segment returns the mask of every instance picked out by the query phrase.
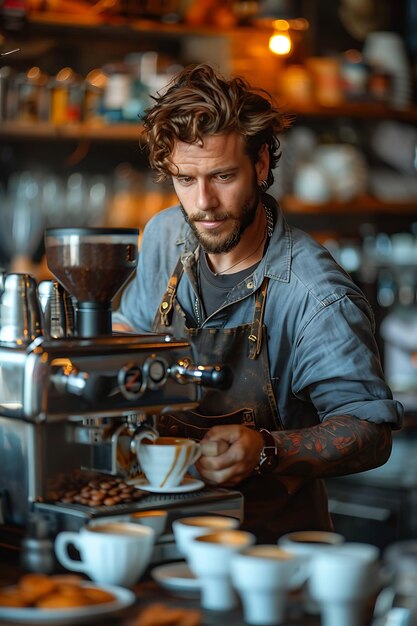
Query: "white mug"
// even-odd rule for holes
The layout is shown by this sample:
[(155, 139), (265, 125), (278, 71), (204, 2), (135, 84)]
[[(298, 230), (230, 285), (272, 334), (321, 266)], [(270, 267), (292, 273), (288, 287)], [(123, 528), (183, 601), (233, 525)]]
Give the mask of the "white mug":
[(238, 528), (240, 522), (237, 518), (211, 514), (190, 517), (178, 518), (172, 522), (172, 528), (175, 540), (176, 546), (179, 552), (183, 557), (187, 558), (189, 550), (189, 545), (192, 539), (198, 536), (205, 534), (223, 530), (229, 530)]
[[(110, 522), (83, 526), (79, 532), (64, 531), (58, 534), (55, 540), (55, 551), (58, 561), (69, 570), (85, 573), (95, 582), (105, 584), (111, 584), (130, 587), (137, 582), (151, 560), (155, 537), (154, 530), (148, 527), (126, 522)], [(79, 551), (81, 559), (80, 561), (71, 558), (68, 553), (68, 548), (71, 544)]]
[(230, 571), (230, 564), (232, 555), (255, 543), (256, 537), (251, 533), (239, 530), (226, 530), (197, 536), (191, 540), (188, 549), (188, 563), (192, 571), (199, 580), (201, 588), (201, 606), (205, 609), (224, 611), (235, 608), (238, 603), (238, 598), (231, 584)]
[(366, 622), (366, 610), (368, 601), (375, 592), (379, 581), (378, 570), (379, 549), (375, 545), (361, 543), (347, 542), (331, 550), (323, 551), (315, 556), (310, 565), (310, 575), (308, 583), (310, 596), (319, 606), (322, 626), (363, 626)]
[[(298, 585), (301, 586), (306, 583), (310, 575), (310, 565), (313, 559), (318, 554), (324, 551), (332, 550), (344, 543), (345, 539), (341, 534), (329, 531), (307, 530), (295, 531), (282, 535), (278, 541), (279, 546), (289, 551), (307, 557), (301, 568), (305, 576), (300, 573), (298, 577)], [(301, 600), (307, 613), (314, 614), (318, 614), (318, 608), (315, 602), (311, 598), (307, 588), (304, 586), (301, 593)]]
[(336, 546), (344, 543), (345, 539), (341, 534), (329, 531), (305, 530), (301, 531), (294, 531), (281, 536), (278, 542), (280, 546), (293, 552), (311, 555), (323, 549)]
[(329, 531), (304, 530), (306, 531), (296, 531), (282, 535), (278, 541), (279, 546), (293, 553), (299, 554), (307, 557), (304, 562), (305, 583), (309, 575), (309, 563), (314, 556), (324, 550), (332, 549), (344, 543), (345, 539), (341, 534)]
[(158, 539), (165, 531), (168, 515), (167, 510), (154, 510), (150, 510), (138, 511), (130, 514), (129, 519), (130, 522), (135, 523), (152, 528), (155, 533), (155, 538)]
[(256, 545), (245, 549), (241, 552), (233, 555), (231, 559), (231, 579), (233, 587), (238, 591), (242, 603), (245, 622), (251, 624), (259, 626), (270, 626), (283, 623), (285, 619), (288, 591), (296, 586), (301, 564), (306, 557), (285, 550), (276, 545)]
[(144, 431), (135, 438), (138, 461), (144, 474), (150, 485), (161, 489), (166, 488), (176, 487), (180, 485), (189, 467), (194, 464), (201, 454), (200, 445), (195, 441), (191, 439), (175, 437), (160, 437), (155, 433)]

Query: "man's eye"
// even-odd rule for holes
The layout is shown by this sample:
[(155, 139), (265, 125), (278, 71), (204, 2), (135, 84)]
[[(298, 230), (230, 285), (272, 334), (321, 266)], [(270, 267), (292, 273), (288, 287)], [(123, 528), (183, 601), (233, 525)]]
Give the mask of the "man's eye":
[(224, 174), (218, 174), (218, 179), (223, 182), (232, 179), (233, 175), (230, 173), (226, 173)]
[(186, 185), (191, 183), (192, 182), (192, 178), (190, 177), (179, 177), (178, 180), (180, 184)]

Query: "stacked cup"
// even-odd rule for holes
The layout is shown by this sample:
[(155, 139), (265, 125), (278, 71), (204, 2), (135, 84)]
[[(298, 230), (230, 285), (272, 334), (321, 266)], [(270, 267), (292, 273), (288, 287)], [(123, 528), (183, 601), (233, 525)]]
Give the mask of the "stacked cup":
[(372, 597), (377, 590), (378, 582), (378, 565), (379, 549), (374, 545), (362, 543), (347, 542), (334, 549), (317, 553), (311, 563), (308, 585), (310, 594), (319, 607), (322, 626), (364, 626), (368, 621), (367, 611)]
[(242, 604), (245, 623), (261, 626), (270, 626), (284, 623), (286, 616), (288, 591), (303, 584), (305, 557), (290, 552), (275, 545), (257, 545), (252, 546), (233, 556), (231, 563), (231, 578), (233, 587), (238, 591)]
[[(255, 542), (255, 536), (238, 530), (239, 520), (233, 517), (208, 514), (177, 519), (172, 524), (173, 531), (177, 548), (181, 555), (185, 557), (193, 574), (199, 579), (201, 592), (201, 603), (203, 608), (218, 610), (228, 610), (236, 605), (237, 599), (231, 587), (229, 572), (229, 564), (231, 553)], [(211, 540), (200, 542), (200, 538), (211, 537)]]
[(266, 625), (282, 623), (285, 615), (287, 595), (288, 590), (301, 585), (305, 578), (304, 563), (306, 559), (303, 555), (296, 555), (276, 545), (255, 545), (256, 538), (253, 534), (239, 530), (239, 520), (235, 518), (211, 514), (177, 519), (172, 524), (173, 531), (178, 551), (185, 557), (192, 572), (197, 578), (200, 584), (202, 608), (217, 611), (227, 611), (238, 607), (240, 597), (246, 622), (251, 624)]
[(280, 538), (278, 544), (257, 545), (255, 536), (238, 528), (239, 520), (214, 514), (177, 519), (172, 525), (177, 548), (186, 559), (192, 572), (200, 583), (202, 609), (228, 611), (236, 608), (241, 603), (245, 623), (257, 626), (271, 626), (286, 623), (289, 592), (300, 589), (307, 591), (308, 602), (304, 607), (306, 611), (320, 613), (322, 626), (363, 626), (366, 622), (368, 610), (378, 586), (378, 547), (369, 544), (348, 542), (339, 533), (319, 531), (302, 531), (290, 533)]

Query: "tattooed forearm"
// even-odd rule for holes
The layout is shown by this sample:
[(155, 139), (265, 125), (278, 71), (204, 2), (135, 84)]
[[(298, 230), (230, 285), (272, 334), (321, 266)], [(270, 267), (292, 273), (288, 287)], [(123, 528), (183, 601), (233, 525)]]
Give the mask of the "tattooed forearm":
[(360, 472), (374, 468), (386, 462), (390, 455), (392, 442), (391, 433), (391, 426), (387, 424), (377, 424), (347, 416), (337, 416), (328, 419), (321, 424), (310, 428), (295, 430), (279, 431), (274, 433), (278, 446), (280, 461), (277, 472), (284, 475), (300, 475), (314, 477), (327, 477)]

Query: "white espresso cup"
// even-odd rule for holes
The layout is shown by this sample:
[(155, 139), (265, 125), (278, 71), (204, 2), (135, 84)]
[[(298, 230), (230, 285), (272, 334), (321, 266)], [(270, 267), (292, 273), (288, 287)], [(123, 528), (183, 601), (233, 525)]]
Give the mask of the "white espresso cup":
[(139, 511), (129, 514), (129, 520), (130, 522), (138, 524), (149, 527), (153, 529), (155, 533), (155, 538), (158, 539), (165, 531), (168, 515), (167, 510), (154, 510), (149, 510)]
[(245, 623), (261, 626), (270, 626), (284, 623), (285, 617), (288, 591), (296, 586), (301, 564), (306, 557), (285, 550), (276, 545), (256, 545), (245, 549), (241, 552), (233, 555), (231, 559), (231, 579), (233, 587), (238, 591), (242, 604)]
[(144, 430), (143, 434), (140, 434), (135, 438), (138, 461), (145, 476), (151, 486), (161, 489), (176, 487), (180, 485), (189, 467), (194, 464), (201, 454), (200, 448), (200, 444), (191, 439), (175, 437), (162, 437)]
[(195, 576), (199, 579), (201, 591), (201, 606), (205, 609), (224, 611), (235, 608), (238, 603), (238, 598), (232, 586), (230, 574), (230, 566), (232, 555), (254, 544), (256, 540), (255, 535), (241, 530), (224, 530), (195, 537), (191, 540), (188, 549), (188, 563)]
[[(280, 547), (296, 554), (302, 555), (307, 558), (302, 565), (303, 577), (300, 573), (298, 577), (298, 585), (301, 586), (307, 582), (311, 572), (311, 563), (317, 554), (331, 550), (343, 544), (345, 539), (341, 534), (329, 531), (305, 530), (301, 531), (295, 531), (281, 536), (277, 543)], [(307, 613), (314, 614), (318, 614), (318, 608), (315, 602), (311, 598), (307, 588), (304, 585), (301, 595), (301, 600)]]
[(172, 522), (172, 528), (177, 549), (182, 556), (188, 558), (189, 546), (192, 539), (198, 536), (219, 531), (235, 529), (239, 527), (240, 522), (237, 518), (212, 514), (210, 514), (196, 516), (179, 518)]
[(282, 535), (278, 541), (279, 546), (294, 552), (311, 555), (325, 548), (333, 547), (344, 543), (345, 539), (341, 534), (328, 531), (304, 530), (302, 531), (296, 531)]
[[(64, 531), (58, 534), (55, 540), (55, 552), (58, 560), (66, 569), (87, 574), (94, 582), (130, 587), (136, 583), (145, 570), (151, 559), (155, 538), (154, 530), (148, 527), (126, 522), (111, 522), (83, 526), (79, 532)], [(81, 560), (74, 560), (69, 554), (68, 549), (72, 545), (78, 550)]]
[(347, 542), (332, 550), (324, 551), (315, 556), (311, 564), (311, 572), (308, 583), (309, 590), (311, 597), (318, 605), (321, 617), (321, 626), (364, 626), (367, 622), (367, 606), (379, 583), (378, 566), (379, 549), (375, 546), (370, 544)]

